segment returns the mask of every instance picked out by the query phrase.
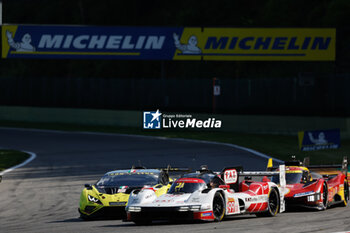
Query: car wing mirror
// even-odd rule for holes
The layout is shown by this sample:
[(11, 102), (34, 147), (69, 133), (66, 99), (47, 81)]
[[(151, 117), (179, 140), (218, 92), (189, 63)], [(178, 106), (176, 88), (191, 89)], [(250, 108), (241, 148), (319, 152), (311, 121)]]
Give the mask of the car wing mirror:
[(92, 188), (92, 185), (90, 184), (86, 184), (83, 186), (89, 190), (93, 189)]

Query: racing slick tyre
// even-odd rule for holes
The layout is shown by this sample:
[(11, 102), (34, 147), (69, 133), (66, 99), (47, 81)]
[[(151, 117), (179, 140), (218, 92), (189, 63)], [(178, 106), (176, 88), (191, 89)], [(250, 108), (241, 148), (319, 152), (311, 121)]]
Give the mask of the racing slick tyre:
[(349, 186), (347, 182), (348, 181), (344, 181), (344, 199), (342, 203), (341, 202), (341, 206), (346, 207), (349, 201), (349, 193), (350, 189), (349, 191)]
[(276, 189), (274, 188), (269, 192), (268, 199), (268, 210), (265, 212), (261, 213), (257, 213), (256, 216), (261, 217), (272, 217), (276, 215), (279, 211), (280, 205), (280, 197)]
[(223, 197), (221, 193), (217, 192), (216, 192), (213, 199), (213, 211), (214, 221), (218, 222), (222, 220), (224, 216), (225, 212), (225, 202)]
[(323, 192), (321, 193), (323, 202), (321, 208), (318, 210), (326, 210), (328, 207), (328, 188), (326, 183), (324, 181), (323, 188)]

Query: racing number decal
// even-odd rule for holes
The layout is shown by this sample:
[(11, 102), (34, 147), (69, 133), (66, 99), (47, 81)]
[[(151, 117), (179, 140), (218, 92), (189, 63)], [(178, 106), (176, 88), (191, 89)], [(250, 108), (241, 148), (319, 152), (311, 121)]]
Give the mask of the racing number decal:
[(234, 169), (230, 169), (232, 170), (226, 170), (224, 174), (225, 183), (228, 184), (235, 184), (237, 181), (237, 171)]
[(235, 202), (234, 198), (228, 198), (227, 207), (228, 214), (238, 212), (238, 209), (236, 205), (235, 206)]
[(329, 201), (333, 201), (333, 198), (338, 192), (339, 191), (337, 186), (333, 187), (329, 189), (328, 199)]
[(178, 185), (175, 186), (175, 191), (178, 191), (184, 187), (184, 182), (180, 182), (176, 184)]

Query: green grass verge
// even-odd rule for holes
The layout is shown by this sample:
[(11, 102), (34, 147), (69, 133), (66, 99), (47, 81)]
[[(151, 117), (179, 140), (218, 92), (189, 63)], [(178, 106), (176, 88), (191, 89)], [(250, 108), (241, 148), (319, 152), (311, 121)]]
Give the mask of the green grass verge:
[(10, 150), (0, 150), (0, 171), (4, 170), (11, 167), (21, 163), (27, 159), (29, 158), (29, 154), (20, 151)]
[(0, 122), (0, 126), (44, 129), (50, 129), (70, 131), (82, 131), (103, 132), (112, 133), (131, 134), (168, 137), (173, 138), (185, 138), (230, 143), (253, 149), (273, 157), (283, 160), (289, 160), (292, 154), (294, 155), (299, 159), (309, 156), (311, 164), (340, 164), (343, 156), (347, 155), (350, 150), (350, 140), (342, 140), (340, 149), (324, 150), (308, 152), (303, 152), (299, 150), (297, 136), (254, 134), (224, 132), (201, 130), (144, 130), (140, 128), (130, 128), (103, 126), (95, 126), (73, 125), (65, 124), (43, 123), (11, 122)]

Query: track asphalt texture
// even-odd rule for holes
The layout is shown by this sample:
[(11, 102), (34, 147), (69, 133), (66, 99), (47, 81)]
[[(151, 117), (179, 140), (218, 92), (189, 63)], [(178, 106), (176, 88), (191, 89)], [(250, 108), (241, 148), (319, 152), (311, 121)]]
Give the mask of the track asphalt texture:
[(267, 160), (250, 152), (224, 145), (193, 142), (160, 138), (105, 134), (100, 134), (73, 132), (45, 131), (25, 129), (18, 129), (0, 128), (0, 147), (34, 152), (38, 157), (25, 166), (5, 174), (0, 185), (0, 232), (31, 232), (35, 233), (44, 232), (100, 232), (153, 232), (257, 232), (336, 232), (350, 230), (350, 207), (338, 207), (329, 209), (321, 212), (307, 211), (283, 213), (271, 218), (258, 218), (253, 215), (247, 215), (232, 217), (219, 223), (182, 223), (174, 224), (159, 222), (149, 226), (136, 226), (132, 223), (115, 220), (83, 221), (79, 218), (78, 209), (80, 193), (85, 183), (93, 183), (102, 176), (105, 172), (121, 168), (128, 168), (132, 165), (140, 163), (147, 167), (163, 167), (169, 164), (173, 166), (198, 168), (202, 164), (206, 164), (213, 170), (221, 170), (224, 166), (243, 165), (246, 170), (265, 169)]

